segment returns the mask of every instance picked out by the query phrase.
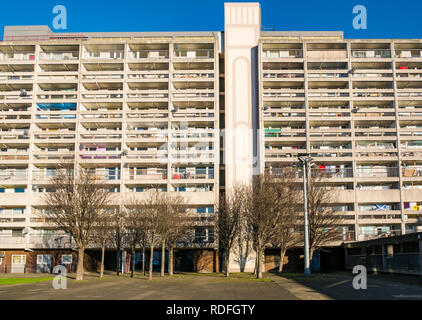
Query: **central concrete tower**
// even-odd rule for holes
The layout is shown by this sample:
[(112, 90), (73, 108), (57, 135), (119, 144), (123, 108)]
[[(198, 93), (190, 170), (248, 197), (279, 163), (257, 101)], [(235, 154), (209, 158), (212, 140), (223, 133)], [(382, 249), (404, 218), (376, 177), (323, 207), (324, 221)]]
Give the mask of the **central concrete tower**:
[[(257, 150), (259, 149), (257, 145), (258, 107), (257, 61), (258, 57), (257, 51), (261, 28), (260, 7), (259, 3), (225, 3), (225, 148), (225, 182), (227, 191), (237, 183), (250, 184), (255, 170), (259, 170), (257, 163)], [(255, 264), (255, 253), (252, 249), (252, 243), (246, 233), (244, 238), (238, 244), (231, 254), (230, 271), (253, 271)]]
[(257, 79), (257, 50), (260, 34), (261, 25), (260, 16), (260, 3), (225, 3), (225, 167), (226, 189), (230, 187), (237, 182), (250, 183), (256, 162), (256, 153), (257, 149), (255, 135), (257, 127), (258, 106)]

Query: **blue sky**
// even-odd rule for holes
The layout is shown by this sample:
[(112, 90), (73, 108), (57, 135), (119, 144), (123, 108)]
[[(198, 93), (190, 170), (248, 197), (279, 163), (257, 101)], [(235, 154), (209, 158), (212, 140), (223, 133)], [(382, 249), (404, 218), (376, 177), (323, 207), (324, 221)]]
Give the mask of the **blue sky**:
[[(2, 1), (0, 12), (0, 29), (2, 34), (5, 25), (47, 25), (51, 27), (54, 16), (52, 12), (53, 7), (57, 5), (64, 5), (67, 9), (67, 32), (100, 31), (222, 31), (224, 27), (224, 1), (216, 0), (163, 0), (159, 1), (143, 0), (121, 0), (117, 1), (91, 0), (22, 0), (18, 1)], [(261, 0), (262, 24), (266, 27), (270, 28), (274, 27), (278, 30), (335, 31), (344, 31), (346, 38), (422, 38), (422, 0), (416, 0), (304, 0)], [(354, 16), (352, 10), (355, 5), (363, 5), (367, 8), (368, 18), (367, 30), (354, 30), (352, 24)]]

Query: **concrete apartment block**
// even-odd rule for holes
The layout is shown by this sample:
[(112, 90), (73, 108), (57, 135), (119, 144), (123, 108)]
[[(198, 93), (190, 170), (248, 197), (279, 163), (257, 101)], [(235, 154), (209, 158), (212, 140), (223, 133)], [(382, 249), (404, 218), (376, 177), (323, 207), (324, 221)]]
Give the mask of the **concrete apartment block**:
[[(214, 250), (216, 246), (213, 223), (215, 204), (221, 190), (238, 182), (250, 182), (252, 174), (265, 173), (275, 176), (296, 161), (299, 153), (309, 153), (314, 159), (313, 172), (325, 173), (328, 186), (337, 191), (335, 205), (346, 219), (341, 229), (344, 243), (419, 231), (422, 200), (422, 39), (344, 39), (342, 32), (300, 32), (262, 31), (259, 3), (226, 3), (225, 8), (225, 32), (127, 32), (55, 33), (46, 26), (6, 26), (0, 53), (0, 253), (13, 252), (17, 266), (28, 252), (70, 249), (70, 237), (54, 230), (43, 217), (42, 193), (49, 191), (49, 180), (61, 160), (73, 160), (102, 177), (110, 186), (116, 209), (130, 196), (143, 197), (150, 187), (183, 194), (190, 203), (197, 220), (190, 250)], [(253, 268), (251, 255), (245, 264)], [(241, 267), (233, 261), (233, 271)], [(206, 253), (207, 260), (217, 261)]]

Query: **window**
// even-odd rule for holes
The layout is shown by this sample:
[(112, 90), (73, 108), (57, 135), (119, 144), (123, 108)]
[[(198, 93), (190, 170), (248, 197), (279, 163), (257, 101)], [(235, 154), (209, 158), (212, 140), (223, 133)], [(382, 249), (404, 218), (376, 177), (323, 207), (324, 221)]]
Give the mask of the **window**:
[(37, 264), (44, 264), (51, 265), (51, 254), (41, 254), (37, 255)]
[(72, 264), (72, 255), (70, 254), (66, 254), (68, 255), (62, 255), (62, 264)]
[(12, 255), (12, 264), (25, 264), (26, 262), (26, 255)]
[(26, 209), (22, 208), (13, 208), (13, 214), (24, 214), (24, 210)]
[(16, 237), (21, 238), (22, 236), (23, 229), (12, 229), (12, 237)]

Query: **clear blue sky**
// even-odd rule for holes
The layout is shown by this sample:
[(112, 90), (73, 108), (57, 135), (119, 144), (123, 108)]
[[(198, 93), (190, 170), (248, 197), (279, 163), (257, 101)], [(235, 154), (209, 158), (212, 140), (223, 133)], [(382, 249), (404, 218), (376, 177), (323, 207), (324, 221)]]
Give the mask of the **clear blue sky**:
[[(218, 0), (120, 0), (116, 1), (102, 0), (21, 0), (19, 1), (2, 1), (0, 12), (0, 30), (2, 35), (4, 25), (47, 25), (51, 27), (54, 16), (51, 11), (55, 5), (64, 5), (67, 9), (68, 21), (68, 32), (99, 31), (222, 31), (224, 27), (224, 1)], [(261, 0), (262, 24), (266, 27), (274, 27), (278, 30), (333, 31), (344, 31), (346, 38), (422, 38), (422, 0), (416, 0), (265, 0)], [(367, 30), (354, 30), (352, 24), (353, 16), (352, 10), (355, 5), (365, 5), (368, 13), (368, 20)]]

